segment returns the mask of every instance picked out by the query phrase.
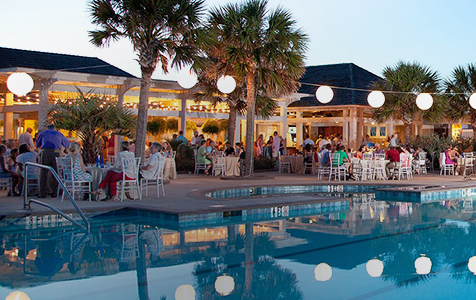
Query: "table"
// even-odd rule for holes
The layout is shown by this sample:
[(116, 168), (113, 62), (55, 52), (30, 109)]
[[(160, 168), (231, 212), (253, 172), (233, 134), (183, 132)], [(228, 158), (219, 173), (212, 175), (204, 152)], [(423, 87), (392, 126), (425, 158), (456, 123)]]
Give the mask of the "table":
[(290, 164), (290, 172), (293, 173), (298, 173), (302, 174), (303, 173), (304, 157), (302, 156), (284, 156), (283, 159), (284, 162), (289, 162)]
[(177, 179), (176, 164), (175, 159), (171, 157), (169, 158), (165, 158), (164, 173), (163, 179)]
[[(225, 165), (225, 172), (224, 176), (240, 176), (240, 169), (239, 165), (240, 157), (227, 156), (222, 158), (224, 159), (223, 160)], [(216, 164), (217, 157), (213, 157), (213, 163)], [(222, 175), (220, 171), (220, 174), (216, 174), (218, 175)]]
[[(98, 189), (99, 185), (106, 175), (107, 173), (110, 169), (108, 168), (104, 168), (88, 166), (89, 167), (85, 167), (86, 171), (92, 175), (91, 189), (94, 191)], [(102, 199), (106, 197), (106, 195), (109, 191), (109, 185), (106, 189), (108, 190), (103, 192), (102, 194), (98, 196), (98, 199)]]

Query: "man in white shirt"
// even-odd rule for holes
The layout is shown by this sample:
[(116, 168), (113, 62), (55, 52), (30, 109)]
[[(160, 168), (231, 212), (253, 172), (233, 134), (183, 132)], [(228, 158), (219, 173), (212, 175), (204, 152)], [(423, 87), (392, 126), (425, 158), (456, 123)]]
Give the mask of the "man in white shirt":
[(274, 134), (272, 150), (272, 156), (273, 158), (277, 158), (279, 156), (279, 152), (281, 141), (281, 140), (278, 135), (277, 131), (275, 131)]
[(198, 131), (196, 131), (195, 130), (194, 135), (191, 140), (191, 144), (192, 146), (194, 145), (199, 146), (199, 145), (201, 141), (201, 140), (198, 134)]
[(25, 144), (29, 146), (31, 151), (32, 150), (35, 149), (35, 144), (34, 146), (33, 139), (31, 133), (33, 132), (32, 128), (27, 128), (27, 130), (19, 136), (19, 140), (18, 141), (20, 145), (23, 144)]
[(323, 149), (324, 146), (331, 143), (328, 139), (328, 137), (323, 137), (325, 138), (321, 139), (318, 145), (319, 149)]
[(143, 178), (148, 179), (154, 179), (154, 176), (159, 166), (159, 162), (161, 157), (160, 153), (161, 149), (161, 145), (159, 143), (155, 142), (151, 146), (150, 150), (151, 154), (148, 160), (146, 165), (140, 168), (140, 172)]

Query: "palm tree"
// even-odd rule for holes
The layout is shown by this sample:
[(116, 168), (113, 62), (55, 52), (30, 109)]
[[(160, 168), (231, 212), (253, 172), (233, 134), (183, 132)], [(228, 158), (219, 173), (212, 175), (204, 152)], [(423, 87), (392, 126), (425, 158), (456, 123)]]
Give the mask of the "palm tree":
[(440, 79), (438, 73), (425, 66), (417, 62), (409, 63), (400, 61), (392, 67), (388, 66), (384, 68), (383, 73), (384, 79), (373, 84), (372, 89), (390, 92), (385, 95), (386, 99), (384, 105), (377, 109), (373, 109), (372, 114), (374, 119), (381, 123), (385, 122), (391, 118), (397, 120), (401, 120), (404, 125), (405, 139), (411, 137), (411, 128), (415, 121), (420, 118), (432, 122), (436, 122), (442, 120), (445, 106), (445, 99), (441, 96), (437, 95), (433, 95), (434, 102), (432, 107), (428, 110), (424, 111), (418, 108), (416, 104), (416, 94), (421, 93), (435, 93), (439, 91), (439, 85)]
[(151, 77), (160, 62), (164, 73), (168, 73), (169, 58), (172, 66), (180, 67), (185, 64), (192, 64), (198, 48), (194, 47), (198, 28), (201, 22), (201, 16), (204, 9), (204, 0), (93, 0), (88, 4), (93, 24), (97, 25), (100, 29), (88, 32), (93, 44), (98, 47), (107, 46), (110, 42), (123, 38), (127, 38), (132, 42), (134, 50), (137, 54), (142, 74), (138, 110), (138, 118), (135, 155), (139, 157), (144, 157), (149, 90)]
[(449, 93), (447, 111), (447, 117), (452, 121), (456, 121), (464, 118), (468, 115), (473, 131), (473, 140), (476, 140), (476, 110), (469, 106), (469, 97), (476, 92), (476, 64), (470, 64), (465, 67), (461, 66), (456, 67), (453, 71), (450, 78), (444, 81), (446, 93)]
[(267, 6), (268, 0), (248, 0), (240, 4), (228, 4), (220, 8), (211, 9), (207, 31), (212, 48), (221, 49), (217, 54), (217, 68), (218, 74), (227, 74), (236, 76), (238, 82), (243, 80), (246, 86), (247, 114), (246, 147), (246, 176), (252, 176), (253, 157), (254, 125), (257, 94), (260, 89), (266, 90), (266, 95), (272, 97), (278, 97), (290, 94), (296, 90), (299, 85), (298, 80), (305, 71), (304, 62), (307, 38), (299, 29), (295, 29), (295, 22), (288, 11), (280, 7), (268, 13)]
[(106, 96), (98, 96), (90, 94), (85, 94), (79, 91), (75, 98), (62, 99), (52, 106), (49, 113), (49, 119), (58, 128), (70, 131), (76, 131), (81, 142), (86, 162), (93, 163), (100, 152), (100, 137), (106, 133), (113, 132), (117, 134), (132, 137), (135, 128), (136, 118), (134, 114), (114, 101), (105, 104)]

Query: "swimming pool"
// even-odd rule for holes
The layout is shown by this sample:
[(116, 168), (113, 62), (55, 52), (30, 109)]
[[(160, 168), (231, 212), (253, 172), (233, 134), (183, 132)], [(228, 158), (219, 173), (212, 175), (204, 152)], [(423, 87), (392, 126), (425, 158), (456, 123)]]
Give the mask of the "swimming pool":
[[(226, 224), (199, 226), (195, 224), (175, 226), (155, 218), (148, 218), (126, 215), (97, 214), (91, 217), (92, 230), (90, 234), (75, 230), (64, 220), (55, 216), (32, 217), (24, 220), (4, 220), (0, 229), (2, 237), (2, 249), (0, 273), (0, 299), (4, 299), (12, 291), (23, 291), (32, 299), (177, 299), (416, 299), (471, 299), (476, 293), (476, 276), (468, 270), (468, 260), (476, 254), (476, 226), (474, 222), (476, 202), (473, 197), (424, 204), (403, 202), (377, 201), (374, 194), (365, 192), (351, 193), (341, 193), (350, 204), (334, 210), (311, 215), (294, 216), (276, 215), (271, 218), (244, 220), (242, 216), (230, 216)], [(431, 260), (429, 274), (417, 274), (414, 261), (423, 255)], [(417, 263), (420, 273), (426, 273), (425, 259), (420, 267), (421, 258)]]

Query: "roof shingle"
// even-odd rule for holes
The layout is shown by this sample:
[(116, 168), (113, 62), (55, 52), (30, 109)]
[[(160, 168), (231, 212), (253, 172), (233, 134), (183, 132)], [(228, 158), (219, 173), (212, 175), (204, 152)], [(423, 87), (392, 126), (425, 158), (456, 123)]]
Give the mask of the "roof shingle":
[(28, 68), (46, 70), (62, 70), (68, 72), (74, 72), (109, 76), (128, 77), (134, 78), (136, 77), (98, 58), (72, 55), (43, 52), (0, 47), (0, 69), (20, 67), (18, 68)]
[[(316, 85), (324, 85), (347, 88), (360, 89), (369, 89), (370, 85), (374, 82), (381, 79), (380, 77), (352, 63), (344, 63), (342, 64), (336, 64), (316, 66), (310, 66), (306, 67), (306, 71), (299, 81), (301, 82), (301, 86), (297, 93), (305, 93), (314, 95), (318, 87)], [(320, 102), (313, 96), (302, 97), (301, 99), (290, 104), (289, 107), (329, 106), (334, 105), (368, 105), (367, 98), (368, 92), (333, 88), (334, 96), (333, 100), (326, 104)]]

